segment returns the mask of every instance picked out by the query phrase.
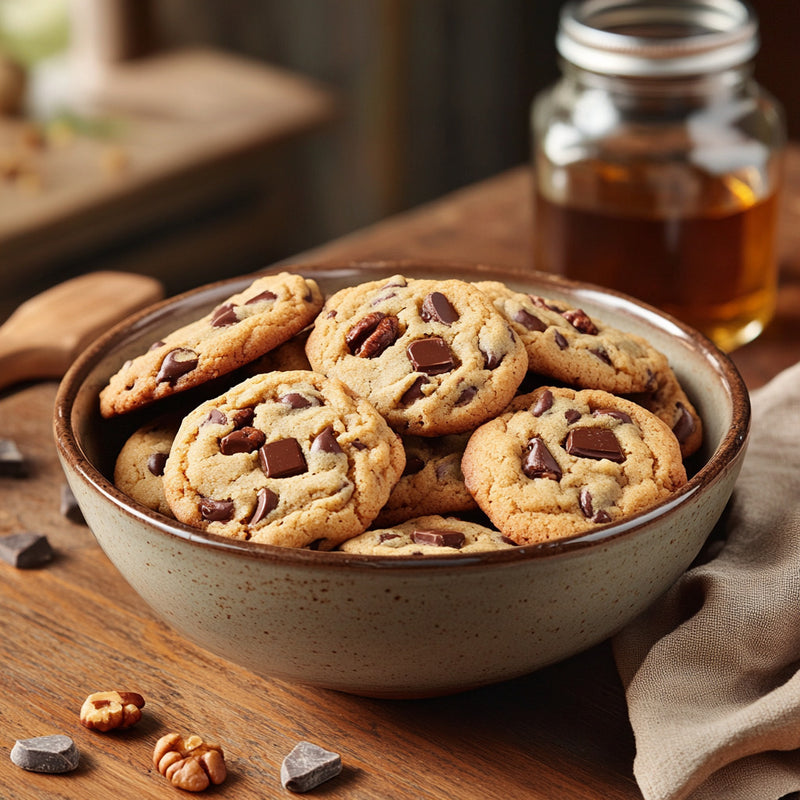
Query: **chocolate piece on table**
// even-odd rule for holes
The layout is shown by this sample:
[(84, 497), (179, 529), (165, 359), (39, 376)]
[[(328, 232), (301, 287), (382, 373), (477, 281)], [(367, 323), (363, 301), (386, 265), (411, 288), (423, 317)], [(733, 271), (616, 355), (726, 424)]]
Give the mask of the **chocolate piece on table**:
[(528, 443), (522, 462), (522, 471), (528, 478), (544, 478), (559, 481), (562, 477), (562, 471), (559, 465), (552, 455), (541, 437), (535, 436)]
[(19, 569), (34, 568), (40, 566), (52, 560), (54, 553), (49, 541), (45, 535), (29, 532), (22, 532), (0, 536), (0, 559)]
[(29, 771), (52, 774), (69, 772), (77, 768), (80, 758), (79, 752), (73, 740), (66, 735), (56, 734), (16, 741), (10, 753), (11, 760), (16, 766)]
[(342, 767), (341, 758), (339, 754), (332, 752), (306, 741), (300, 741), (284, 759), (281, 768), (281, 781), (284, 788), (294, 792), (307, 792), (341, 773)]
[(27, 477), (28, 473), (28, 466), (23, 455), (14, 441), (10, 439), (0, 439), (0, 477), (13, 477), (18, 478)]
[(259, 451), (259, 458), (261, 466), (267, 477), (276, 478), (290, 477), (307, 471), (307, 465), (299, 444), (294, 438), (278, 440), (264, 444)]
[[(60, 512), (62, 516), (77, 524), (86, 524), (83, 514), (69, 485), (65, 482), (61, 484), (60, 507)], [(164, 461), (166, 461), (166, 455), (164, 455)]]
[(584, 458), (601, 459), (607, 459), (617, 463), (625, 462), (625, 456), (614, 433), (610, 430), (604, 428), (580, 427), (570, 431), (565, 444), (566, 451), (571, 455)]
[(450, 349), (445, 341), (439, 337), (430, 337), (416, 340), (410, 343), (407, 348), (407, 354), (415, 370), (430, 375), (434, 375), (449, 372), (456, 366)]

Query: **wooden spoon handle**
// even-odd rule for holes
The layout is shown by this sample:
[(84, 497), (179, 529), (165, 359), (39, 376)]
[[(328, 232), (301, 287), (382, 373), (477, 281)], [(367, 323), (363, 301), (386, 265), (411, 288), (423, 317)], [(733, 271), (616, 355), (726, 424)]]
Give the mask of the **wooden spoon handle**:
[(100, 334), (130, 314), (162, 298), (164, 293), (162, 285), (154, 278), (132, 273), (99, 271), (85, 274), (52, 287), (20, 305), (0, 328), (0, 389), (24, 380), (61, 377), (78, 354)]

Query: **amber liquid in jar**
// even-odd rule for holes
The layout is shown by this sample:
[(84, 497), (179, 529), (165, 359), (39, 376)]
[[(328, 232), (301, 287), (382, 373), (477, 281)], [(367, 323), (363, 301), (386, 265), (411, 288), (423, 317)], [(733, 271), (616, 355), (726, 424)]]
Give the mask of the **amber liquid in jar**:
[(729, 350), (757, 336), (772, 316), (775, 303), (777, 276), (774, 236), (777, 219), (777, 194), (774, 183), (770, 194), (759, 196), (757, 179), (746, 171), (715, 176), (698, 168), (685, 166), (620, 165), (586, 160), (559, 168), (561, 175), (549, 175), (545, 184), (566, 187), (567, 192), (556, 200), (536, 190), (535, 209), (534, 264), (539, 269), (618, 290), (656, 306), (705, 333), (724, 349)]

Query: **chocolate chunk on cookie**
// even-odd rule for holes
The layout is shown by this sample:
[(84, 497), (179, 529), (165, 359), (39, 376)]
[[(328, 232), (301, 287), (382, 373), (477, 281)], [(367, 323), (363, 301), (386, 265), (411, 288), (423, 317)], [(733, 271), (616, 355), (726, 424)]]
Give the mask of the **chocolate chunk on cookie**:
[(316, 282), (287, 272), (258, 278), (244, 290), (228, 298), (202, 318), (180, 328), (152, 345), (149, 350), (124, 364), (100, 393), (100, 411), (105, 418), (128, 412), (162, 398), (208, 382), (250, 362), (286, 341), (309, 325), (322, 305), (322, 296)]
[(341, 290), (328, 299), (309, 336), (306, 352), (313, 369), (340, 379), (371, 402), (395, 430), (404, 434), (428, 436), (469, 431), (501, 411), (513, 396), (526, 371), (528, 361), (524, 346), (507, 322), (483, 293), (464, 281), (411, 279), (398, 275), (385, 280), (374, 281)]
[(405, 459), (401, 441), (367, 400), (353, 394), (342, 382), (310, 371), (277, 371), (251, 377), (188, 413), (175, 437), (165, 469), (163, 482), (166, 498), (175, 517), (184, 523), (224, 536), (276, 545), (327, 549), (364, 531), (380, 511), (403, 470)]
[(615, 393), (651, 392), (655, 390), (660, 376), (668, 370), (667, 358), (639, 336), (610, 327), (579, 309), (569, 307), (562, 302), (514, 291), (499, 282), (487, 281), (474, 284), (487, 294), (525, 344), (531, 371), (579, 388), (593, 388)]
[(517, 544), (497, 531), (476, 523), (438, 515), (426, 515), (389, 527), (376, 528), (344, 542), (336, 549), (353, 554), (400, 556), (415, 555), (449, 556), (514, 548)]
[(519, 544), (549, 541), (583, 533), (603, 524), (620, 521), (665, 499), (687, 480), (677, 439), (664, 422), (641, 406), (603, 391), (542, 387), (529, 395), (514, 399), (508, 412), (480, 427), (470, 438), (461, 463), (466, 485), (483, 511), (504, 534)]

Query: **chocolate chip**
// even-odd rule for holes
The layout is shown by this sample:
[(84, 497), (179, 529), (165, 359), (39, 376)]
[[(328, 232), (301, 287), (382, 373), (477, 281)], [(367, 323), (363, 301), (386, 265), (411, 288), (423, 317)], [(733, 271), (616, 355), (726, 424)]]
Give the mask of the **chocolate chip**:
[(54, 554), (51, 545), (45, 535), (29, 532), (21, 532), (0, 536), (0, 559), (19, 569), (35, 568), (52, 560)]
[(232, 455), (238, 453), (250, 453), (259, 449), (266, 442), (266, 435), (261, 431), (252, 427), (247, 426), (240, 429), (235, 430), (220, 440), (220, 452), (224, 455)]
[(426, 322), (435, 321), (449, 326), (454, 322), (458, 320), (459, 316), (445, 295), (439, 292), (432, 292), (427, 295), (423, 301), (420, 313), (421, 318)]
[(22, 478), (28, 476), (28, 466), (23, 455), (14, 441), (9, 439), (0, 439), (0, 476), (7, 477)]
[(201, 424), (201, 426), (207, 424), (227, 424), (227, 418), (225, 414), (218, 409), (214, 408), (208, 414)]
[(412, 341), (407, 348), (407, 355), (415, 370), (430, 375), (442, 374), (451, 371), (455, 366), (452, 354), (446, 342), (439, 337), (429, 337)]
[(269, 290), (265, 290), (246, 301), (244, 305), (249, 305), (261, 302), (265, 302), (270, 301), (277, 299), (277, 295)]
[(503, 534), (500, 538), (504, 543), (515, 546), (518, 546), (518, 543), (513, 540), (507, 536)]
[(462, 532), (454, 530), (431, 529), (413, 530), (411, 536), (412, 541), (417, 544), (459, 549), (464, 545), (466, 538)]
[(602, 348), (590, 348), (590, 352), (598, 358), (609, 366), (613, 366), (613, 363), (607, 352)]
[(232, 417), (233, 424), (235, 429), (243, 428), (251, 425), (255, 417), (255, 409), (250, 407), (234, 410)]
[(590, 518), (594, 515), (593, 500), (591, 493), (586, 487), (582, 487), (579, 493), (579, 505), (585, 517)]
[(568, 435), (565, 445), (566, 451), (571, 455), (584, 458), (605, 459), (618, 463), (625, 461), (625, 456), (614, 433), (610, 430), (604, 428), (586, 427), (574, 428)]
[(632, 421), (631, 417), (626, 412), (613, 408), (600, 408), (593, 410), (592, 415), (595, 417), (606, 415), (616, 419), (624, 423), (631, 423)]
[(357, 450), (362, 451), (368, 449), (369, 446), (357, 439), (352, 441), (352, 447)]
[(151, 474), (157, 477), (163, 476), (166, 462), (168, 457), (168, 453), (158, 452), (153, 452), (149, 457), (147, 463), (147, 467)]
[(564, 416), (566, 420), (569, 425), (573, 424), (581, 418), (582, 414), (575, 409), (569, 409), (564, 412)]
[(332, 426), (327, 426), (315, 437), (311, 445), (311, 452), (323, 452), (335, 454), (343, 452), (336, 438), (334, 430)]
[(234, 511), (234, 505), (233, 501), (229, 499), (223, 500), (216, 500), (209, 498), (202, 498), (199, 504), (199, 510), (202, 518), (207, 521), (211, 522), (215, 521), (226, 522), (232, 518)]
[[(162, 340), (153, 342), (149, 347), (147, 351), (151, 351), (160, 348), (167, 343)], [(129, 366), (132, 362), (128, 361), (124, 366)]]
[(321, 402), (316, 398), (310, 398), (295, 392), (290, 392), (280, 398), (280, 402), (288, 406), (293, 409), (301, 409), (313, 406), (319, 406)]
[(597, 335), (599, 331), (588, 315), (581, 309), (569, 309), (561, 313), (562, 317), (568, 321), (575, 328), (582, 333), (590, 335)]
[(460, 479), (464, 479), (460, 469), (460, 463), (458, 459), (448, 458), (437, 464), (435, 470), (436, 477), (441, 480), (450, 476), (456, 476)]
[(404, 392), (400, 399), (401, 403), (404, 405), (409, 405), (418, 399), (423, 397), (422, 387), (428, 383), (428, 379), (422, 376), (418, 376), (411, 386)]
[(607, 523), (611, 521), (611, 517), (606, 510), (601, 509), (597, 512), (593, 516), (591, 521), (597, 524), (602, 524)]
[(231, 303), (227, 303), (218, 307), (213, 311), (210, 324), (214, 327), (224, 327), (238, 322), (239, 318), (235, 310), (236, 306)]
[(280, 773), (283, 787), (291, 791), (300, 793), (309, 791), (337, 775), (343, 770), (340, 755), (322, 748), (306, 741), (300, 741), (283, 760)]
[(256, 507), (248, 523), (250, 525), (254, 525), (261, 521), (273, 510), (278, 506), (278, 495), (266, 487), (262, 487), (257, 494)]
[(562, 470), (552, 455), (541, 437), (536, 436), (531, 438), (526, 447), (522, 463), (522, 471), (528, 478), (544, 478), (559, 481), (562, 476)]
[(261, 466), (267, 477), (278, 478), (290, 477), (307, 472), (307, 465), (299, 443), (293, 438), (275, 440), (263, 445), (259, 451), (259, 458)]
[(65, 735), (55, 734), (16, 741), (11, 751), (10, 756), (12, 763), (25, 770), (39, 773), (54, 774), (66, 773), (75, 770), (78, 766), (80, 758), (79, 752), (73, 740)]
[(513, 316), (513, 320), (521, 325), (530, 331), (542, 332), (546, 330), (548, 326), (538, 317), (521, 308)]
[(554, 398), (552, 393), (549, 389), (545, 389), (539, 397), (530, 412), (536, 417), (539, 417), (552, 407)]
[(673, 432), (680, 444), (682, 445), (695, 430), (695, 422), (691, 415), (682, 403), (679, 400), (676, 405), (679, 415), (672, 429)]
[(568, 342), (565, 338), (557, 329), (554, 333), (554, 340), (559, 349), (563, 351), (569, 347)]
[(61, 515), (76, 524), (86, 525), (85, 518), (69, 485), (65, 482), (61, 484), (60, 505), (60, 511)]
[(506, 354), (497, 354), (492, 351), (487, 352), (480, 350), (484, 357), (484, 368), (490, 370), (496, 369), (502, 362)]
[(378, 541), (379, 544), (395, 539), (400, 538), (400, 534), (394, 533), (389, 533), (385, 532), (378, 535)]
[(179, 378), (195, 369), (199, 362), (198, 354), (192, 350), (187, 348), (178, 348), (168, 352), (163, 360), (159, 371), (156, 377), (157, 383), (167, 382), (171, 385), (175, 384)]
[(415, 474), (421, 471), (425, 465), (425, 461), (417, 455), (411, 454), (412, 455), (407, 455), (406, 462), (402, 475), (407, 476)]
[(477, 388), (473, 386), (468, 386), (463, 389), (455, 401), (454, 405), (458, 407), (465, 405), (471, 402), (478, 392)]

